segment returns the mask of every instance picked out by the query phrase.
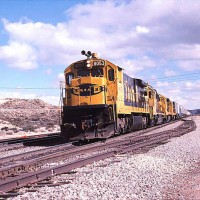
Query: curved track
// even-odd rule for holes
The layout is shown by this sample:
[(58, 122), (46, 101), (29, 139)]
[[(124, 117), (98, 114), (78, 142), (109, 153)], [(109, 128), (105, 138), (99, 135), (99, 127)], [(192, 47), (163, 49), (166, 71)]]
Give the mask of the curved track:
[[(18, 187), (22, 187), (28, 184), (40, 181), (52, 176), (59, 174), (68, 172), (73, 169), (80, 167), (93, 162), (113, 156), (117, 154), (125, 153), (130, 151), (134, 151), (140, 150), (145, 147), (151, 148), (153, 146), (160, 144), (165, 141), (172, 137), (176, 137), (187, 133), (195, 129), (196, 127), (195, 123), (191, 120), (187, 120), (175, 129), (157, 133), (145, 135), (128, 137), (121, 139), (116, 140), (115, 138), (104, 143), (95, 143), (84, 146), (79, 147), (75, 147), (66, 151), (62, 151), (47, 156), (43, 156), (36, 159), (32, 159), (28, 161), (20, 163), (22, 167), (23, 166), (25, 174), (13, 172), (16, 177), (11, 179), (9, 172), (6, 176), (5, 174), (6, 170), (2, 167), (1, 172), (5, 170), (1, 177), (3, 179), (0, 183), (0, 191), (2, 191), (1, 195), (5, 194), (2, 192), (7, 192), (12, 190)], [(52, 167), (46, 167), (42, 164), (49, 162), (54, 162), (60, 160), (66, 160), (62, 164), (56, 165)], [(14, 166), (10, 165), (10, 173)], [(33, 170), (38, 170), (34, 172), (30, 172)], [(73, 159), (68, 159), (73, 156)], [(85, 155), (81, 157), (80, 155)]]

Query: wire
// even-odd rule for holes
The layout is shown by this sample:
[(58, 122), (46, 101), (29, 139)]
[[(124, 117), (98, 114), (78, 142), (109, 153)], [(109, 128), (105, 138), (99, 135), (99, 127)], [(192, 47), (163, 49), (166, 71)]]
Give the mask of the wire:
[(189, 78), (191, 77), (185, 78), (181, 78), (180, 76), (180, 79), (174, 79), (162, 80), (164, 81), (160, 80), (156, 80), (149, 82), (151, 83), (164, 82), (168, 81), (166, 82), (180, 82), (187, 81), (191, 80), (189, 81), (196, 80), (200, 80), (200, 78), (198, 75), (197, 77), (193, 77)]
[[(175, 76), (171, 76), (156, 78), (156, 79), (157, 80), (168, 79), (174, 79), (179, 78), (177, 79), (181, 78), (185, 78), (183, 77), (187, 78), (192, 77), (190, 78), (195, 77), (199, 77), (200, 76), (200, 72), (196, 73), (186, 74), (183, 74)], [(155, 81), (155, 79), (147, 79), (149, 81), (153, 80), (154, 81)]]
[(24, 89), (26, 90), (27, 89), (27, 90), (32, 89), (38, 89), (47, 90), (52, 89), (50, 90), (54, 89), (57, 90), (61, 88), (57, 87), (53, 87), (43, 88), (34, 88), (32, 87), (28, 88), (23, 87), (25, 88), (21, 87), (20, 88), (18, 87), (0, 87), (0, 89), (15, 89), (19, 90)]
[[(200, 80), (200, 72), (195, 72), (197, 73), (183, 74), (175, 76), (162, 77), (154, 79), (147, 79), (144, 81), (149, 82), (150, 82), (150, 84), (156, 83), (160, 81), (161, 82), (165, 81), (170, 82), (181, 82), (189, 80)], [(23, 87), (25, 88), (21, 87), (2, 87), (4, 86), (0, 87), (0, 89), (13, 90), (60, 90), (60, 87)]]
[(40, 110), (45, 111), (54, 110), (58, 110), (58, 111), (62, 109), (60, 108), (56, 108), (52, 109), (54, 108), (50, 109), (46, 109), (42, 108), (41, 109), (37, 108), (0, 108), (0, 111), (6, 111), (10, 110), (8, 111), (17, 110)]

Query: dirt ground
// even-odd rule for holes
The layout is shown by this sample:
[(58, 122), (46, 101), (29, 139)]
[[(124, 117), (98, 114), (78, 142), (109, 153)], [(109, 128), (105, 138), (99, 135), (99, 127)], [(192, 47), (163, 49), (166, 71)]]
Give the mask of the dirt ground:
[(181, 183), (179, 189), (180, 187), (180, 189), (177, 194), (178, 194), (184, 198), (180, 198), (180, 199), (191, 200), (200, 200), (200, 163), (199, 161), (197, 168), (184, 175), (188, 178), (182, 177), (180, 177), (176, 180), (179, 181)]
[[(178, 187), (176, 194), (172, 195), (175, 198), (168, 198), (171, 200), (200, 200), (200, 160), (199, 163), (197, 163), (191, 171), (185, 174), (183, 174), (178, 177), (174, 178), (174, 182)], [(196, 118), (200, 119), (200, 116), (193, 117)], [(200, 124), (195, 124), (198, 126), (200, 126)], [(200, 149), (200, 145), (199, 143), (199, 147)], [(198, 131), (197, 129), (196, 131)]]

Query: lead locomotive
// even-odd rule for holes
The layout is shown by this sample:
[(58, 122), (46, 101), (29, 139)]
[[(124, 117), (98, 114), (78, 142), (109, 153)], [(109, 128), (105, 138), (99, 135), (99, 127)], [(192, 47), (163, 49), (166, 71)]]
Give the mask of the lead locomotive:
[(171, 101), (167, 98), (157, 93), (157, 91), (148, 84), (140, 79), (132, 78), (127, 75), (123, 72), (123, 69), (107, 60), (99, 58), (96, 53), (82, 51), (81, 53), (87, 57), (86, 59), (75, 62), (66, 68), (64, 72), (66, 80), (65, 86), (62, 91), (62, 96), (63, 100), (62, 111), (61, 135), (68, 140), (85, 140), (97, 138), (107, 138), (115, 135), (141, 129), (171, 120), (180, 116), (180, 109), (186, 112), (185, 110), (176, 103)]

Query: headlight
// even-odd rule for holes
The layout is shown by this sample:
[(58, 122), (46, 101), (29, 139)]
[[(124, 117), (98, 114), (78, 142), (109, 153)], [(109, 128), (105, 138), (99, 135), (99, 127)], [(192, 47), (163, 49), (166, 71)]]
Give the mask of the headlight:
[(90, 65), (90, 60), (88, 60), (86, 61), (87, 65), (86, 65), (89, 69)]

